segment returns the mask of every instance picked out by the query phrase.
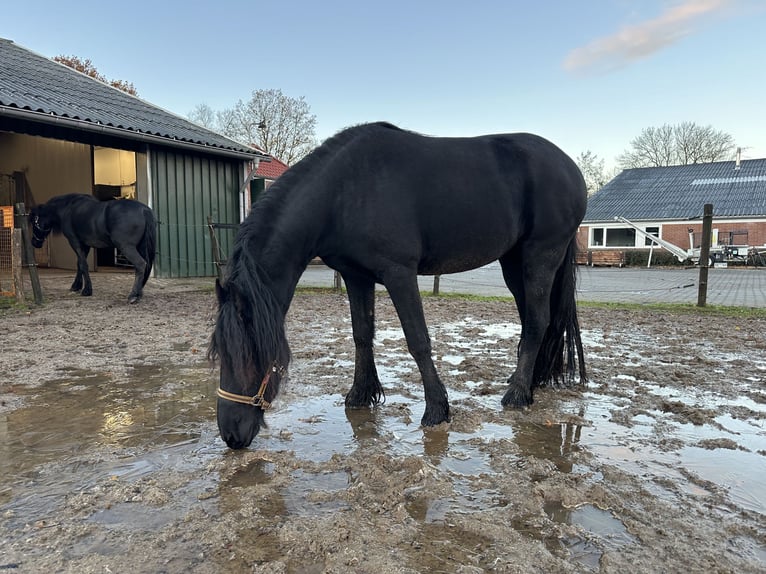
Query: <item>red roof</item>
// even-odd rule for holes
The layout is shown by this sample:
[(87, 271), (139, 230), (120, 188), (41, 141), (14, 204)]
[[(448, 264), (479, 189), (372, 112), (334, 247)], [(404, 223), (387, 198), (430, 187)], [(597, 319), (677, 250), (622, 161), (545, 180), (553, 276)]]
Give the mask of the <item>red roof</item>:
[(269, 162), (261, 161), (255, 173), (255, 177), (273, 180), (277, 179), (281, 175), (289, 168), (289, 166), (271, 155), (268, 156), (272, 159)]

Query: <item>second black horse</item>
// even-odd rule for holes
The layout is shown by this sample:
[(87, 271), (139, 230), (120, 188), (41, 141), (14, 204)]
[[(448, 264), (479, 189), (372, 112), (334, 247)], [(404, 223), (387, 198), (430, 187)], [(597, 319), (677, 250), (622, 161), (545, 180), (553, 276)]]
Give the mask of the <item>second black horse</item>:
[(55, 197), (31, 210), (30, 219), (32, 226), (32, 245), (37, 248), (41, 247), (50, 233), (63, 233), (77, 256), (77, 272), (71, 290), (86, 296), (92, 295), (92, 285), (88, 269), (87, 258), (91, 248), (116, 247), (135, 268), (135, 280), (128, 299), (129, 303), (136, 303), (141, 299), (144, 287), (151, 273), (156, 251), (156, 221), (151, 209), (140, 202), (128, 199), (101, 201), (90, 195), (82, 194), (67, 194)]

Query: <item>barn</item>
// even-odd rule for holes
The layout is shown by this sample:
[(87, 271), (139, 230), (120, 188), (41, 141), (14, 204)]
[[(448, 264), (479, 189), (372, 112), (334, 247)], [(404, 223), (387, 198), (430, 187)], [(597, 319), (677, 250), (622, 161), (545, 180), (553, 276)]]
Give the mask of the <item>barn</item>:
[[(208, 216), (216, 222), (238, 224), (248, 211), (251, 199), (250, 182), (262, 161), (269, 161), (265, 154), (230, 139), (0, 37), (0, 208), (3, 212), (3, 225), (8, 225), (10, 206), (22, 201), (29, 207), (65, 193), (89, 193), (103, 200), (125, 197), (134, 198), (152, 207), (159, 223), (155, 277), (191, 277), (215, 275), (211, 243), (206, 224)], [(51, 237), (35, 256), (40, 265), (74, 270), (76, 257), (62, 237)], [(100, 249), (90, 254), (91, 269), (122, 265), (120, 254), (111, 249)]]
[(643, 234), (617, 217), (626, 219), (644, 232), (658, 237), (684, 250), (699, 248), (701, 237), (704, 204), (713, 204), (713, 227), (712, 246), (734, 253), (741, 261), (750, 253), (766, 251), (766, 158), (731, 161), (662, 167), (650, 167), (625, 170), (588, 199), (587, 211), (578, 233), (581, 262), (596, 265), (622, 265), (637, 253), (648, 252), (653, 242)]

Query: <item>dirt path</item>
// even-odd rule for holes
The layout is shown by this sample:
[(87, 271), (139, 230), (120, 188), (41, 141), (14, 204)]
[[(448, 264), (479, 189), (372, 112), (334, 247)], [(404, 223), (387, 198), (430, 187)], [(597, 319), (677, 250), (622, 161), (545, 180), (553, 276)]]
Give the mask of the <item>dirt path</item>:
[(214, 296), (209, 282), (151, 280), (139, 306), (125, 305), (129, 277), (96, 273), (90, 300), (66, 293), (71, 277), (44, 277), (49, 304), (31, 311), (0, 310), (0, 569), (15, 572), (318, 572), (764, 572), (766, 561), (766, 320), (581, 307), (590, 383), (571, 389), (542, 389), (528, 411), (505, 411), (498, 405), (514, 363), (519, 327), (512, 301), (425, 300), (437, 366), (449, 390), (453, 421), (425, 432), (418, 424), (424, 408), (422, 389), (388, 298), (378, 297), (376, 354), (388, 401), (374, 411), (344, 411), (343, 396), (350, 386), (354, 357), (347, 303), (343, 295), (298, 293), (289, 314), (287, 331), (294, 357), (289, 383), (267, 419), (269, 426), (245, 452), (230, 452), (216, 435), (214, 391), (216, 380), (204, 357), (214, 318)]

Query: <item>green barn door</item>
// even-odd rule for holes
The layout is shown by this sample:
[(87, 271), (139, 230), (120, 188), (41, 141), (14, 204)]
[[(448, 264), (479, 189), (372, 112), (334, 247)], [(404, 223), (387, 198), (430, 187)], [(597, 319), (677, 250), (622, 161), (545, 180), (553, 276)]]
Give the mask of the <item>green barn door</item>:
[[(187, 277), (216, 276), (216, 271), (212, 258), (212, 248), (207, 226), (207, 217), (211, 216), (213, 221), (223, 223), (239, 223), (240, 162), (186, 155), (163, 150), (152, 150), (151, 155), (153, 209), (159, 222), (156, 272), (158, 277)], [(229, 253), (233, 244), (234, 233), (225, 233), (218, 237), (223, 256)]]

